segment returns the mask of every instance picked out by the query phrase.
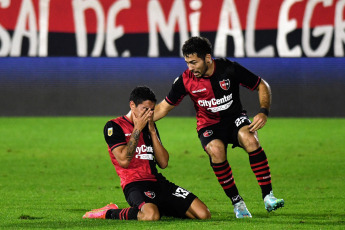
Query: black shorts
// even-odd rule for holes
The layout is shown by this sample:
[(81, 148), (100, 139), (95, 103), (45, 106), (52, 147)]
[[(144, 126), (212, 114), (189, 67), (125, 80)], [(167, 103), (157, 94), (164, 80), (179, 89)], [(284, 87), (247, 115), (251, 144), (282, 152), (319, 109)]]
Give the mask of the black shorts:
[(166, 180), (161, 180), (156, 182), (151, 181), (147, 181), (133, 182), (127, 185), (124, 189), (124, 194), (127, 201), (129, 205), (133, 207), (137, 207), (140, 209), (143, 204), (147, 203), (151, 203), (156, 204), (158, 208), (161, 216), (169, 216), (181, 218), (185, 218), (187, 216), (185, 214), (196, 197), (194, 194), (183, 188), (178, 186), (173, 183)]
[(243, 126), (251, 124), (251, 122), (245, 112), (243, 112), (233, 119), (226, 120), (222, 120), (218, 123), (201, 129), (198, 132), (198, 136), (205, 151), (206, 151), (206, 147), (209, 142), (215, 139), (219, 139), (222, 140), (226, 149), (228, 144), (233, 144), (232, 148), (238, 147), (242, 147), (239, 145), (238, 138), (238, 132)]

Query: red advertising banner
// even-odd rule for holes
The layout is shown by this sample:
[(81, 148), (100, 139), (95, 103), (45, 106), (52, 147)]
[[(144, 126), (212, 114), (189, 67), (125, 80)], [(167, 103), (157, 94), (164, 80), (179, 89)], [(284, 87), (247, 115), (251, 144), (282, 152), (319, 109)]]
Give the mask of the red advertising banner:
[(180, 49), (186, 39), (192, 36), (206, 36), (213, 45), (214, 51), (213, 55), (219, 57), (344, 57), (345, 43), (345, 0), (0, 0), (0, 57), (34, 56), (41, 57), (53, 56), (106, 57), (150, 57), (181, 56)]

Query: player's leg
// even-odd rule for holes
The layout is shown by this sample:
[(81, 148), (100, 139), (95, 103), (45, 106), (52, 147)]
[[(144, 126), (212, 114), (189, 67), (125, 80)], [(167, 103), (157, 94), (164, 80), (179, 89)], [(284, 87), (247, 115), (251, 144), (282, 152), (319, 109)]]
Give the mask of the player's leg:
[(138, 216), (138, 220), (147, 221), (156, 221), (160, 219), (160, 213), (158, 208), (155, 204), (151, 203), (147, 203), (143, 205), (138, 213), (137, 218)]
[(253, 133), (249, 131), (248, 124), (239, 129), (238, 136), (238, 141), (240, 146), (242, 146), (249, 155), (249, 159), (251, 168), (256, 177), (257, 180), (262, 192), (262, 197), (265, 201), (265, 206), (268, 211), (271, 211), (284, 206), (284, 200), (275, 198), (272, 191), (271, 176), (270, 170), (267, 157), (264, 150), (261, 146), (256, 132)]
[(188, 209), (186, 213), (186, 216), (191, 219), (209, 219), (211, 218), (211, 214), (208, 208), (207, 207), (200, 199), (196, 198), (195, 198), (192, 203)]
[(216, 135), (212, 136), (204, 135), (199, 135), (201, 142), (210, 158), (210, 163), (213, 170), (217, 178), (219, 183), (222, 187), (224, 191), (231, 201), (234, 206), (234, 211), (237, 218), (242, 218), (251, 217), (250, 213), (246, 207), (242, 197), (240, 196), (233, 176), (231, 167), (227, 160), (226, 147), (223, 141), (219, 139), (211, 139), (222, 135), (225, 131), (213, 129), (211, 133)]
[(157, 207), (154, 203), (156, 199), (156, 191), (155, 182), (142, 181), (140, 182), (134, 182), (129, 184), (125, 187), (124, 192), (126, 199), (128, 203), (131, 207), (125, 209), (119, 210), (121, 209), (115, 210), (109, 210), (106, 217), (110, 219), (135, 220), (156, 220), (160, 219), (160, 215), (159, 211)]
[(267, 158), (265, 152), (262, 147), (261, 147), (257, 136), (257, 132), (254, 133), (250, 132), (247, 125), (241, 128), (238, 133), (238, 139), (239, 143), (249, 155), (249, 159), (251, 168), (256, 177), (262, 191), (262, 196), (263, 198), (270, 193), (271, 189), (272, 190), (270, 170)]
[(198, 199), (196, 195), (189, 191), (167, 180), (163, 180), (159, 182), (160, 187), (158, 195), (160, 199), (157, 204), (162, 215), (175, 217), (180, 218), (201, 219), (207, 219), (211, 218), (210, 212), (206, 205), (199, 199)]
[(210, 158), (210, 163), (213, 170), (217, 178), (219, 183), (222, 187), (227, 196), (231, 199), (233, 205), (234, 204), (244, 199), (240, 197), (238, 190), (236, 186), (231, 167), (227, 160), (226, 155), (226, 151), (224, 143), (218, 139), (214, 139), (206, 145), (205, 149)]

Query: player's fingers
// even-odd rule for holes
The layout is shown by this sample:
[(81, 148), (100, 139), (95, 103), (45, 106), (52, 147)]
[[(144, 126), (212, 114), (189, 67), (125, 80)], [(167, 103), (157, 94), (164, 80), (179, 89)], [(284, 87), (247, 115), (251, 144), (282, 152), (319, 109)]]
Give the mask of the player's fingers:
[(250, 132), (255, 132), (257, 129), (257, 124), (252, 124), (254, 125), (250, 128)]

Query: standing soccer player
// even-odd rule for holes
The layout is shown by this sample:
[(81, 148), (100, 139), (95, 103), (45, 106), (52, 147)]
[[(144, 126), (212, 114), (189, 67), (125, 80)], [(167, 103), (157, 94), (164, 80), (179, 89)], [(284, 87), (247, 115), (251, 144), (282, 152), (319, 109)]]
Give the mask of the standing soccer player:
[[(252, 217), (237, 189), (230, 165), (227, 160), (227, 148), (228, 144), (232, 144), (232, 148), (241, 147), (248, 153), (250, 165), (261, 189), (265, 207), (268, 212), (284, 206), (284, 200), (275, 198), (272, 191), (271, 176), (270, 170), (265, 152), (261, 146), (257, 134), (257, 130), (261, 129), (266, 123), (270, 108), (271, 102), (271, 91), (267, 82), (249, 71), (237, 63), (226, 59), (214, 59), (211, 57), (212, 47), (208, 39), (201, 37), (192, 37), (184, 43), (182, 50), (185, 61), (188, 67), (180, 76), (176, 78), (169, 93), (165, 99), (155, 107), (154, 121), (158, 120), (165, 116), (176, 106), (181, 102), (184, 97), (188, 94), (194, 103), (196, 111), (197, 125), (198, 136), (204, 149), (210, 157), (210, 164), (219, 182), (227, 196), (230, 198), (237, 218), (241, 218)], [(241, 104), (239, 90), (240, 85), (245, 87), (253, 91), (258, 89), (260, 108), (258, 113), (251, 122)]]
[(211, 215), (206, 205), (191, 192), (170, 182), (161, 174), (157, 172), (156, 164), (163, 169), (168, 166), (169, 155), (166, 149), (162, 146), (157, 128), (153, 121), (153, 117), (156, 100), (155, 94), (147, 87), (137, 87), (131, 92), (129, 105), (131, 110), (127, 115), (113, 119), (107, 122), (104, 128), (104, 136), (107, 143), (111, 160), (121, 181), (121, 185), (126, 199), (130, 207), (124, 209), (120, 209), (114, 204), (109, 204), (102, 208), (93, 210), (84, 214), (84, 218), (135, 220), (159, 220), (162, 215), (184, 218), (201, 219), (209, 219)]

